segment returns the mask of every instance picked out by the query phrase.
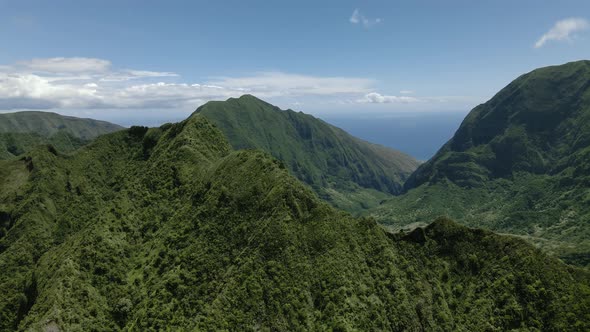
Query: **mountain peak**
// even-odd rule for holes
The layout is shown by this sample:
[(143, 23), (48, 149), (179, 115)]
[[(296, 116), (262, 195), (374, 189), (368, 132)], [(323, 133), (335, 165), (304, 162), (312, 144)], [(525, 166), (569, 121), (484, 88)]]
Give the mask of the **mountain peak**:
[(215, 107), (219, 105), (236, 104), (242, 104), (246, 103), (253, 104), (272, 105), (261, 99), (253, 95), (249, 94), (245, 94), (238, 97), (230, 97), (224, 101), (220, 100), (216, 101), (209, 101), (197, 108), (193, 114), (199, 113), (204, 109), (212, 107)]
[[(363, 206), (375, 205), (388, 196), (399, 192), (403, 182), (419, 164), (411, 157), (400, 152), (363, 141), (348, 134), (342, 130), (310, 115), (281, 109), (247, 93), (239, 98), (231, 98), (226, 101), (209, 102), (201, 107), (195, 112), (204, 116), (218, 127), (225, 135), (234, 149), (260, 149), (283, 161), (292, 174), (315, 189), (316, 193), (343, 208), (352, 211)], [(359, 196), (350, 201), (352, 196)]]
[(430, 160), (419, 167), (404, 184), (405, 194), (394, 198), (373, 213), (382, 221), (400, 227), (441, 215), (447, 215), (469, 226), (485, 227), (495, 231), (520, 235), (571, 263), (590, 267), (590, 247), (579, 234), (587, 234), (589, 229), (587, 221), (590, 216), (587, 188), (590, 181), (590, 70), (590, 61), (583, 60), (534, 70), (517, 78), (487, 102), (474, 108), (467, 116), (453, 137)]
[(562, 65), (540, 68), (519, 77), (495, 95), (491, 100), (473, 109), (465, 119), (451, 140), (429, 161), (419, 168), (407, 183), (407, 190), (425, 183), (446, 178), (458, 184), (470, 186), (481, 184), (487, 179), (511, 177), (513, 172), (522, 171), (538, 174), (555, 172), (567, 164), (566, 160), (583, 146), (582, 142), (590, 142), (588, 121), (590, 117), (590, 61), (584, 60)]
[[(214, 102), (183, 122), (152, 128), (138, 126), (100, 137), (83, 149), (65, 157), (46, 147), (37, 149), (23, 158), (0, 162), (0, 294), (0, 331), (59, 330), (259, 330), (280, 331), (303, 330), (481, 330), (483, 321), (487, 330), (565, 330), (571, 326), (588, 331), (589, 276), (539, 252), (529, 245), (515, 246), (514, 241), (461, 227), (443, 219), (399, 241), (369, 218), (356, 219), (325, 204), (308, 187), (289, 175), (286, 168), (318, 188), (346, 195), (342, 187), (386, 186), (396, 180), (390, 170), (396, 165), (387, 154), (315, 118), (246, 101)], [(232, 151), (220, 128), (234, 145), (240, 140), (282, 158), (283, 163), (260, 151)]]
[(259, 101), (263, 102), (264, 101), (251, 94), (245, 94), (236, 99), (243, 100), (250, 100)]

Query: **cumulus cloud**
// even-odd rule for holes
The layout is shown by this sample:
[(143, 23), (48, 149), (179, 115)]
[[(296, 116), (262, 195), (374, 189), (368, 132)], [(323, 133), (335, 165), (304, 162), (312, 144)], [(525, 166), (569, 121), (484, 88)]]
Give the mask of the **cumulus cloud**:
[(239, 96), (248, 93), (264, 98), (281, 97), (319, 96), (328, 98), (346, 95), (361, 95), (369, 92), (373, 81), (365, 78), (323, 77), (275, 72), (264, 72), (242, 77), (220, 77), (197, 83), (181, 83), (177, 73), (129, 69), (114, 69), (110, 61), (90, 58), (53, 58), (22, 61), (12, 65), (0, 66), (0, 110), (35, 109), (101, 109), (178, 108), (192, 109), (207, 101)]
[(561, 20), (555, 23), (556, 24), (535, 43), (535, 48), (539, 48), (543, 46), (550, 41), (558, 41), (571, 40), (574, 33), (585, 30), (590, 28), (590, 23), (586, 19), (580, 18), (566, 18), (568, 19)]
[(420, 101), (420, 99), (413, 97), (407, 96), (403, 96), (383, 95), (376, 92), (372, 92), (364, 95), (364, 97), (357, 100), (358, 103), (373, 103), (378, 104), (401, 103), (411, 103)]
[(359, 24), (364, 25), (365, 29), (383, 22), (381, 18), (368, 18), (362, 14), (359, 10), (360, 9), (355, 9), (349, 19), (349, 22), (353, 24)]
[[(100, 102), (101, 98), (96, 92), (95, 88), (86, 85), (54, 84), (51, 80), (32, 74), (0, 74), (0, 100), (4, 109), (36, 108), (34, 109), (61, 107), (67, 108), (76, 107), (84, 107), (97, 106)], [(25, 105), (37, 105), (33, 107), (22, 107)], [(12, 104), (9, 101), (19, 101)], [(40, 107), (45, 104), (47, 107)]]
[(10, 65), (0, 65), (0, 110), (46, 109), (77, 112), (107, 109), (111, 110), (158, 109), (192, 110), (209, 100), (224, 100), (231, 97), (238, 97), (244, 94), (251, 94), (284, 105), (347, 105), (352, 108), (356, 104), (399, 104), (414, 104), (418, 107), (426, 107), (430, 104), (457, 102), (462, 102), (466, 99), (462, 97), (436, 97), (414, 96), (410, 90), (401, 91), (398, 96), (381, 94), (375, 91), (375, 80), (356, 77), (319, 76), (296, 74), (276, 71), (270, 72), (261, 72), (243, 76), (215, 77), (199, 82), (182, 82), (182, 78), (176, 73), (133, 69), (118, 69), (108, 60), (85, 58), (54, 58), (23, 61)]

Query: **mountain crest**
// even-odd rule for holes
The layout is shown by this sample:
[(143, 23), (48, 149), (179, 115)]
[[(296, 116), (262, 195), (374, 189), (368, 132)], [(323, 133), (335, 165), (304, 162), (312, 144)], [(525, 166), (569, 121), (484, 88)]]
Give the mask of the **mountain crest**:
[(590, 61), (577, 61), (558, 66), (540, 68), (517, 78), (487, 102), (474, 108), (465, 119), (453, 137), (430, 160), (419, 167), (404, 184), (405, 194), (394, 198), (375, 209), (373, 213), (380, 221), (398, 228), (419, 224), (440, 215), (447, 215), (469, 226), (483, 227), (499, 232), (519, 235), (572, 264), (590, 267), (590, 245), (587, 240), (590, 229), (590, 198), (587, 194), (590, 182)]
[(405, 185), (406, 190), (416, 187), (424, 183), (440, 181), (445, 178), (463, 186), (478, 186), (488, 179), (511, 177), (514, 172), (522, 171), (537, 174), (552, 174), (560, 171), (567, 167), (579, 167), (576, 157), (590, 142), (590, 61), (580, 61), (537, 69), (516, 79), (487, 102), (474, 108), (465, 119), (451, 140), (430, 160), (421, 166), (408, 180)]
[(289, 110), (283, 110), (251, 95), (244, 95), (239, 98), (231, 98), (226, 101), (209, 102), (198, 108), (194, 115), (202, 115), (217, 126), (224, 134), (234, 149), (260, 149), (283, 161), (292, 174), (309, 185), (321, 196), (337, 206), (353, 212), (375, 205), (390, 195), (399, 193), (405, 180), (419, 163), (409, 156), (397, 151), (361, 140), (313, 116)]

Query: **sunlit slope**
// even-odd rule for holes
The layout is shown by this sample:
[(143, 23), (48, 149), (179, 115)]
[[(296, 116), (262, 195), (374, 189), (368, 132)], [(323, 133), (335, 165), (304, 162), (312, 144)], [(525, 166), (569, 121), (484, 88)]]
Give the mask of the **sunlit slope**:
[(0, 162), (0, 207), (1, 211), (0, 263), (0, 330), (133, 330), (335, 330), (442, 330), (475, 331), (522, 329), (555, 331), (589, 329), (589, 275), (546, 255), (521, 240), (469, 229), (443, 218), (408, 235), (387, 233), (371, 219), (355, 219), (321, 201), (311, 190), (289, 174), (283, 163), (260, 151), (232, 151), (222, 133), (199, 113), (181, 123), (151, 129), (137, 127), (100, 137), (91, 144), (67, 156), (42, 146), (15, 160)]
[(282, 110), (250, 95), (219, 102), (208, 102), (195, 112), (204, 116), (216, 125), (225, 134), (234, 149), (258, 149), (267, 152), (284, 163), (293, 175), (311, 186), (319, 195), (337, 206), (352, 212), (374, 206), (390, 195), (399, 193), (405, 180), (418, 167), (418, 162), (411, 157), (398, 151), (364, 141), (354, 137), (340, 129), (310, 115), (290, 110)]
[(406, 194), (383, 204), (371, 213), (382, 222), (396, 228), (417, 223), (428, 223), (435, 216), (445, 214), (467, 225), (488, 228), (497, 231), (520, 235), (572, 263), (586, 265), (590, 263), (590, 108), (590, 61), (578, 61), (559, 66), (542, 68), (519, 77), (486, 103), (474, 108), (465, 119), (452, 139), (430, 160), (418, 168), (405, 184)]

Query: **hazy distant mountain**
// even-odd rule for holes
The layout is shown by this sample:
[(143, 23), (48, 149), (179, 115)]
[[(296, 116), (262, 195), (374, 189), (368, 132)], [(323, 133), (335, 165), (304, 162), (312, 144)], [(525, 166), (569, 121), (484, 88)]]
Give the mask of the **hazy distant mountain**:
[(285, 163), (286, 167), (298, 178), (311, 186), (321, 196), (339, 207), (352, 211), (377, 204), (389, 194), (399, 193), (406, 178), (415, 170), (419, 163), (411, 157), (398, 151), (358, 139), (335, 127), (310, 115), (290, 110), (282, 110), (251, 95), (244, 96), (220, 102), (210, 102), (200, 107), (195, 113), (201, 114), (218, 126), (235, 149), (259, 149), (267, 152)]
[(37, 112), (32, 111), (28, 112), (20, 112), (0, 114), (0, 133), (35, 133), (44, 137), (49, 137), (59, 132), (65, 132), (74, 137), (86, 140), (92, 139), (100, 135), (123, 129), (121, 126), (108, 122), (91, 119), (71, 117), (49, 112)]
[(217, 330), (320, 331), (379, 330), (418, 331), (541, 330), (554, 331), (590, 329), (590, 277), (586, 271), (569, 267), (520, 240), (485, 231), (468, 229), (443, 218), (409, 234), (388, 234), (371, 219), (354, 219), (323, 202), (285, 169), (285, 164), (258, 150), (233, 151), (221, 132), (199, 113), (180, 123), (154, 128), (136, 127), (102, 136), (66, 157), (43, 145), (18, 158), (0, 162), (0, 327), (0, 331), (29, 330), (61, 331), (126, 330)]
[(405, 184), (408, 193), (383, 205), (374, 213), (382, 222), (397, 226), (417, 222), (428, 222), (434, 215), (447, 214), (467, 224), (520, 235), (529, 239), (548, 250), (556, 252), (568, 261), (585, 265), (590, 263), (590, 197), (587, 192), (590, 185), (590, 61), (580, 61), (558, 66), (542, 68), (517, 78), (488, 102), (477, 107), (467, 116), (454, 136), (433, 158), (418, 168)]
[(60, 115), (55, 113), (45, 112), (18, 112), (0, 114), (0, 159), (7, 159), (23, 153), (40, 144), (50, 144), (60, 151), (65, 152), (73, 151), (97, 136), (123, 129), (123, 127), (107, 122), (90, 119), (86, 119)]

